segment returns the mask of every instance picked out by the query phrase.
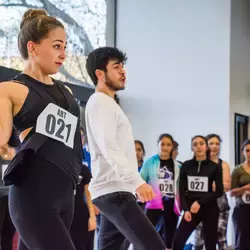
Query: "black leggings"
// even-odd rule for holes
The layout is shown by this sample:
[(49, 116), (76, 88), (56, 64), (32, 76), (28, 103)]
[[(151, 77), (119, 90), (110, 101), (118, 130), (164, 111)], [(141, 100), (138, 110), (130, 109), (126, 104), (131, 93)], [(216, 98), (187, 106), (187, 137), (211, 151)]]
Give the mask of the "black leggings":
[(68, 231), (71, 225), (73, 215), (74, 199), (74, 191), (72, 179), (61, 170), (49, 162), (41, 158), (36, 157), (28, 167), (29, 168), (24, 179), (22, 181), (18, 186), (14, 185), (11, 186), (9, 196), (9, 209), (12, 220), (20, 236), (18, 250), (53, 250), (57, 249), (68, 250), (75, 250)]
[(164, 242), (167, 248), (171, 248), (174, 236), (178, 222), (178, 217), (174, 212), (173, 207), (174, 209), (174, 200), (171, 200), (167, 201), (163, 201), (164, 209), (164, 211), (160, 210), (154, 210), (150, 209), (146, 211), (146, 214), (148, 218), (152, 223), (155, 227), (159, 222), (162, 216), (164, 221), (163, 226), (163, 236)]
[(0, 198), (0, 222), (1, 240), (1, 250), (12, 250), (12, 247), (13, 237), (15, 233), (15, 228), (12, 222), (9, 214), (8, 203), (8, 197), (7, 195)]
[(235, 233), (235, 250), (250, 250), (250, 235), (249, 237), (250, 229), (250, 205), (244, 205), (240, 206), (236, 206), (234, 209), (233, 216), (233, 221)]
[(192, 219), (190, 222), (186, 222), (183, 217), (179, 226), (176, 232), (173, 244), (173, 250), (183, 250), (186, 242), (191, 234), (195, 229), (200, 222), (204, 223), (203, 224), (203, 230), (205, 245), (205, 249), (208, 250), (216, 250), (217, 236), (218, 221), (219, 213), (218, 207), (216, 202), (213, 202), (201, 208), (197, 214), (192, 214)]
[(71, 238), (75, 247), (76, 250), (93, 250), (94, 240), (94, 230), (89, 232), (88, 227), (89, 213), (87, 205), (85, 204), (83, 198), (83, 194), (82, 196), (82, 200), (80, 201), (75, 202), (75, 209), (74, 216), (70, 231)]

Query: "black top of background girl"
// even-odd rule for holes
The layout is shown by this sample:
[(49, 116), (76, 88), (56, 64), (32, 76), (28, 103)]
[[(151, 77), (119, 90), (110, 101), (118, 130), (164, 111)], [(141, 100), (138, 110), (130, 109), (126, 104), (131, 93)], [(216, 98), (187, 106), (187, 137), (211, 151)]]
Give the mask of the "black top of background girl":
[[(193, 159), (184, 162), (180, 171), (180, 191), (181, 203), (182, 209), (186, 211), (192, 209), (193, 203), (197, 202), (200, 206), (204, 206), (210, 202), (216, 202), (217, 198), (222, 197), (223, 193), (222, 171), (221, 166), (217, 164), (209, 159), (209, 154), (207, 142), (206, 138), (202, 136), (195, 136), (192, 140), (192, 148), (195, 154)], [(214, 181), (217, 189), (213, 192), (213, 185)], [(206, 151), (206, 154), (204, 154), (204, 147)], [(201, 140), (196, 141), (197, 138)]]

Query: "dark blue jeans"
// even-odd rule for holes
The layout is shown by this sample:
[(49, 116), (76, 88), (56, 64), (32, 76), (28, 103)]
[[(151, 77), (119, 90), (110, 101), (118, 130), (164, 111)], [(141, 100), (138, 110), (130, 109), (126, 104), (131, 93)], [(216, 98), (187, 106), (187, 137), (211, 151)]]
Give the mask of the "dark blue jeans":
[(131, 193), (125, 192), (117, 192), (106, 195), (104, 195), (93, 200), (93, 202), (97, 207), (100, 211), (102, 215), (99, 236), (99, 250), (121, 249), (125, 249), (127, 244), (126, 243), (126, 239), (135, 246), (136, 249), (141, 250), (165, 250), (166, 248), (161, 238), (154, 228), (150, 221), (146, 217), (142, 210), (138, 205), (135, 198)]

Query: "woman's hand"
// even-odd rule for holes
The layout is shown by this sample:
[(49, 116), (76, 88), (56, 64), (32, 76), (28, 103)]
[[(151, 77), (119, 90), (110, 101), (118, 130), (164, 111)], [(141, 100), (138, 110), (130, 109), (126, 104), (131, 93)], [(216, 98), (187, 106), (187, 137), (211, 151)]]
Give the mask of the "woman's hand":
[(8, 160), (9, 161), (13, 159), (15, 155), (15, 152), (13, 148), (9, 147), (9, 145), (7, 144), (3, 146), (0, 149), (0, 157), (5, 160)]
[(216, 186), (215, 182), (213, 182), (212, 187), (213, 192), (216, 192)]
[(196, 201), (192, 204), (190, 211), (190, 212), (195, 214), (199, 212), (200, 208), (200, 204)]
[(186, 222), (190, 222), (192, 220), (192, 216), (190, 212), (188, 211), (187, 210), (184, 214), (184, 218)]

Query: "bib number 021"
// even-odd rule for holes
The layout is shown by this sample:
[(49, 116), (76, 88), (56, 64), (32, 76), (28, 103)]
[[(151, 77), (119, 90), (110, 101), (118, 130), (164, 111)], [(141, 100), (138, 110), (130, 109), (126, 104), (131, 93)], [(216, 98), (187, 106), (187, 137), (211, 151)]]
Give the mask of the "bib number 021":
[[(68, 124), (66, 125), (63, 119), (59, 118), (60, 119), (56, 119), (56, 118), (54, 115), (50, 114), (47, 117), (46, 122), (45, 129), (48, 134), (53, 135), (55, 134), (56, 137), (61, 139), (65, 139), (65, 141), (68, 142), (71, 130), (71, 124)], [(66, 128), (67, 132), (66, 130), (66, 138), (64, 138), (64, 135), (62, 134)], [(58, 124), (58, 128), (57, 126)], [(57, 127), (57, 131), (56, 129)]]
[(36, 132), (61, 142), (70, 147), (73, 148), (76, 128), (77, 126), (78, 118), (67, 111), (58, 106), (54, 104), (50, 103), (42, 112), (38, 117), (36, 127)]

